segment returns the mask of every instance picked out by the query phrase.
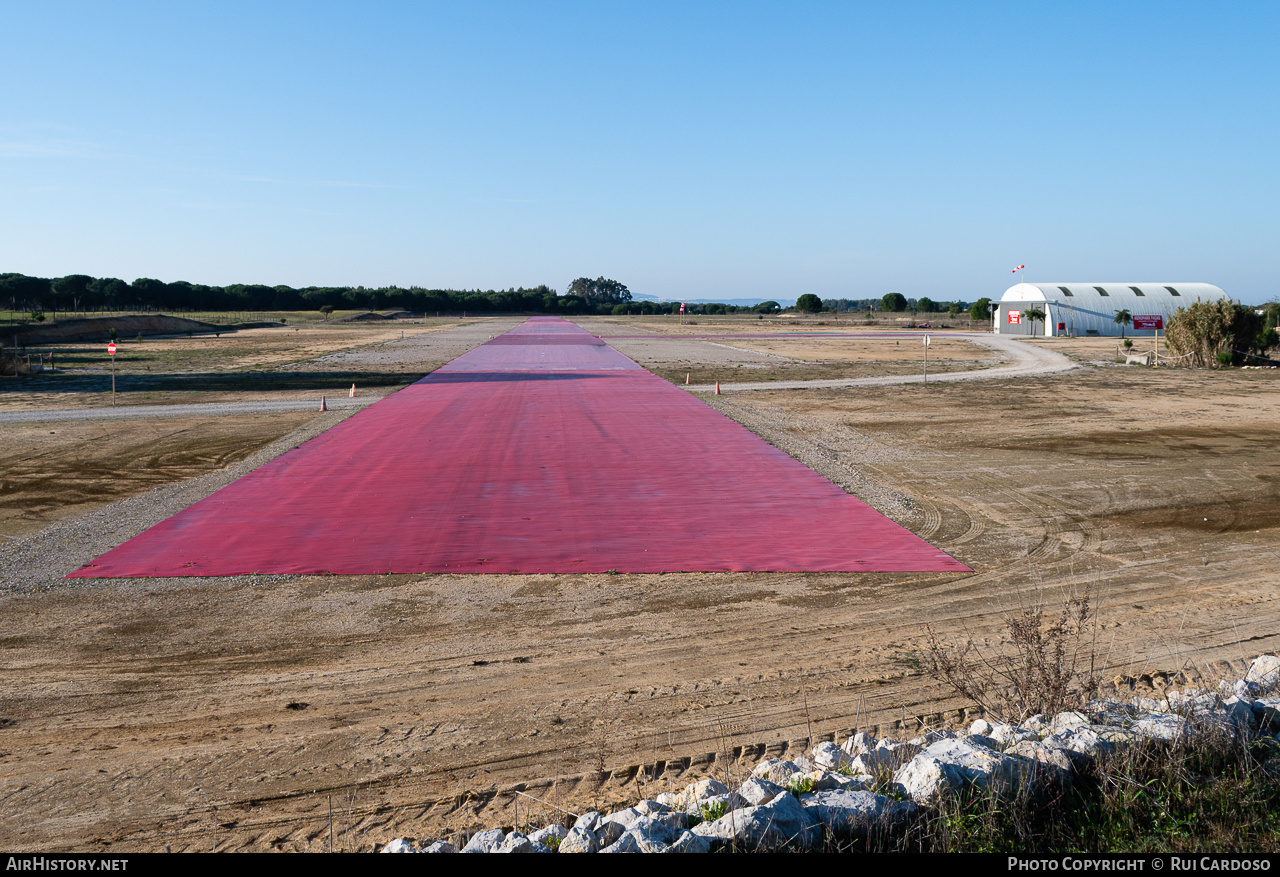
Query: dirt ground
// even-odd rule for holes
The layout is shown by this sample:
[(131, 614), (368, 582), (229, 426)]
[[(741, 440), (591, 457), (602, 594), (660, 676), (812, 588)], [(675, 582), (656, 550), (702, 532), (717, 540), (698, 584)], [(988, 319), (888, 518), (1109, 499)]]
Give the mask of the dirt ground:
[[(713, 398), (711, 403), (974, 568), (974, 574), (778, 574), (300, 577), (99, 581), (0, 597), (4, 684), (0, 699), (0, 845), (11, 850), (363, 850), (398, 836), (443, 837), (469, 828), (535, 824), (679, 786), (697, 777), (740, 777), (747, 761), (863, 729), (889, 736), (973, 717), (967, 705), (940, 687), (927, 670), (927, 637), (997, 648), (1007, 612), (1089, 591), (1099, 616), (1095, 653), (1107, 679), (1124, 691), (1162, 688), (1178, 674), (1235, 677), (1253, 656), (1277, 648), (1280, 499), (1280, 389), (1275, 372), (1160, 370), (1106, 364), (1049, 377), (843, 390), (773, 390)], [(0, 425), (5, 535), (23, 538), (30, 527), (105, 501), (89, 473), (146, 469), (159, 480), (205, 471), (289, 432), (303, 415), (150, 424), (154, 434), (88, 425)], [(49, 440), (85, 456), (78, 474), (36, 455)], [(1090, 340), (1045, 342), (1086, 362), (1107, 361)], [(718, 342), (689, 339), (685, 359), (698, 362), (729, 349)], [(823, 340), (804, 348), (805, 359), (834, 355)], [(38, 520), (14, 515), (25, 499), (38, 509)], [(48, 487), (63, 478), (80, 483), (64, 495)], [(776, 352), (753, 341), (747, 357)], [(620, 320), (618, 331), (636, 331), (641, 321)], [(891, 338), (878, 353), (892, 365)]]

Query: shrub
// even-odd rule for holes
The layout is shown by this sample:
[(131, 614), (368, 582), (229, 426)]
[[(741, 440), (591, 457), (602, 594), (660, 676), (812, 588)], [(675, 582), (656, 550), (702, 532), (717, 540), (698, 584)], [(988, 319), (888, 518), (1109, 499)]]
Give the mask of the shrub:
[(1008, 613), (1005, 618), (1006, 640), (995, 654), (980, 654), (971, 639), (960, 647), (939, 643), (931, 628), (927, 628), (929, 655), (933, 671), (940, 680), (988, 713), (1014, 723), (1036, 714), (1053, 715), (1093, 698), (1100, 684), (1095, 650), (1097, 625), (1093, 610), (1091, 588), (1086, 586), (1083, 593), (1066, 600), (1060, 612), (1049, 615), (1039, 601)]
[(1166, 336), (1169, 347), (1177, 354), (1187, 356), (1193, 366), (1202, 367), (1214, 364), (1229, 365), (1233, 360), (1234, 352), (1247, 353), (1251, 351), (1261, 354), (1275, 341), (1265, 333), (1265, 316), (1256, 313), (1254, 309), (1224, 300), (1209, 302), (1197, 302), (1185, 308), (1179, 308), (1170, 320)]

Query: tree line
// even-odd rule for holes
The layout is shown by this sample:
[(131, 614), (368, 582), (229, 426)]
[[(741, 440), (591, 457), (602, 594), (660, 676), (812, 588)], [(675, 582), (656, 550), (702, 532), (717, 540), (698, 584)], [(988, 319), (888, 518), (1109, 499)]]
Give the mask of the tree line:
[(378, 310), (395, 309), (441, 313), (526, 311), (564, 313), (593, 313), (601, 307), (579, 295), (560, 295), (550, 285), (493, 290), (430, 289), (418, 287), (315, 286), (296, 288), (284, 285), (240, 284), (217, 286), (178, 281), (166, 282), (150, 278), (139, 278), (130, 283), (117, 278), (74, 275), (56, 278), (43, 278), (14, 273), (0, 274), (0, 305), (19, 311), (77, 311), (145, 309), (176, 311), (293, 311), (329, 309), (342, 310)]
[[(296, 288), (285, 285), (239, 284), (220, 286), (142, 278), (129, 282), (116, 278), (75, 274), (50, 279), (15, 273), (0, 273), (0, 308), (37, 313), (112, 311), (139, 309), (178, 312), (349, 310), (380, 310), (399, 309), (420, 313), (544, 313), (570, 315), (601, 314), (679, 314), (680, 302), (633, 301), (630, 290), (619, 281), (603, 278), (575, 278), (563, 294), (546, 284), (502, 290), (431, 289), (422, 287), (313, 286)], [(721, 304), (686, 304), (685, 314), (771, 313), (783, 310), (777, 301), (769, 301), (750, 307)]]

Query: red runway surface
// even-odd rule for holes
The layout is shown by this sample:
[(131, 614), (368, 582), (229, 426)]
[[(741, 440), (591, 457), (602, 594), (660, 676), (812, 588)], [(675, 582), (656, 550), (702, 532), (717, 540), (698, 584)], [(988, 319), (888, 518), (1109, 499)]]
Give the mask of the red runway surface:
[(225, 575), (256, 573), (478, 573), (722, 571), (729, 570), (968, 571), (964, 566), (691, 396), (644, 370), (587, 332), (558, 318), (536, 318), (480, 347), (95, 560), (70, 577)]

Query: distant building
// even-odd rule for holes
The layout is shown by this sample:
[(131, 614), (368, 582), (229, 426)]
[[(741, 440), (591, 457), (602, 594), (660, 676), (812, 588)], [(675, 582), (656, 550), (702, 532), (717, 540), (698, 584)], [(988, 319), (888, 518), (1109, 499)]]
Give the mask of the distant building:
[[(1089, 283), (1073, 282), (1051, 283), (1023, 283), (1009, 287), (997, 303), (993, 316), (993, 332), (1004, 335), (1066, 336), (1120, 336), (1122, 327), (1114, 321), (1118, 311), (1127, 310), (1132, 317), (1140, 321), (1124, 326), (1125, 335), (1150, 331), (1156, 321), (1139, 319), (1159, 317), (1164, 328), (1175, 311), (1198, 301), (1230, 300), (1220, 287), (1205, 283), (1176, 282), (1170, 283)], [(1026, 316), (1028, 310), (1040, 310), (1046, 317), (1033, 323)]]

